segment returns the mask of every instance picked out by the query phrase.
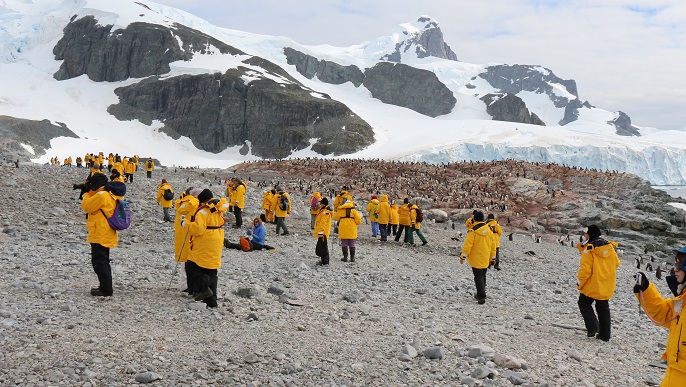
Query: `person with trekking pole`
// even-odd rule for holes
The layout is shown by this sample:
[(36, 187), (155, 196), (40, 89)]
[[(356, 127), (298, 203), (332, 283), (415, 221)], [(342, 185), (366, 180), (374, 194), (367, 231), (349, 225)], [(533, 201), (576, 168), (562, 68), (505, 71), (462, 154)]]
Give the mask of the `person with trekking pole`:
[(199, 188), (194, 188), (190, 187), (181, 194), (179, 198), (175, 202), (176, 215), (174, 223), (174, 255), (176, 263), (172, 278), (176, 274), (178, 265), (180, 262), (184, 263), (184, 269), (181, 273), (181, 281), (185, 283), (182, 291), (188, 294), (193, 294), (193, 288), (191, 278), (187, 272), (187, 262), (189, 253), (190, 241), (190, 236), (188, 230), (184, 230), (181, 225), (182, 221), (193, 216), (199, 205), (197, 197), (202, 190)]
[(680, 249), (674, 250), (675, 260), (673, 268), (674, 274), (668, 277), (667, 282), (675, 297), (671, 298), (664, 298), (660, 293), (655, 284), (650, 283), (643, 272), (637, 272), (636, 281), (633, 291), (646, 314), (653, 323), (669, 329), (665, 354), (662, 355), (662, 359), (667, 361), (667, 369), (660, 386), (686, 386), (686, 335), (686, 323), (680, 318), (683, 308), (684, 297), (686, 293), (686, 245)]

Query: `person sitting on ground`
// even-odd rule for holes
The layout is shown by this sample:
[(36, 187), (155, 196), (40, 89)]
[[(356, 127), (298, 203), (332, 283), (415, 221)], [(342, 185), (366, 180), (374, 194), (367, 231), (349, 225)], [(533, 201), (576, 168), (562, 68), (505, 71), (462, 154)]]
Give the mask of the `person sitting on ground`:
[(267, 250), (272, 251), (276, 250), (275, 248), (266, 244), (266, 230), (261, 219), (258, 217), (253, 220), (253, 224), (246, 230), (248, 245), (244, 245), (240, 243), (231, 243), (225, 237), (224, 246), (228, 248), (246, 251), (261, 250)]

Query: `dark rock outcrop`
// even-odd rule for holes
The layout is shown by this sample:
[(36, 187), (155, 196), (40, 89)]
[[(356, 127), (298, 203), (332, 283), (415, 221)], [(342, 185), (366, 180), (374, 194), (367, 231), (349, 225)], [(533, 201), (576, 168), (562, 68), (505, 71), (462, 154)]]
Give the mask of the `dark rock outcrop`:
[(450, 113), (454, 107), (457, 101), (453, 94), (436, 76), (433, 72), (416, 68), (402, 64), (397, 64), (386, 62), (381, 62), (366, 70), (363, 84), (371, 93), (374, 98), (386, 103), (408, 108), (417, 112), (431, 117), (435, 117)]
[(416, 20), (420, 23), (424, 23), (424, 27), (420, 32), (412, 34), (405, 30), (406, 39), (397, 43), (393, 53), (385, 55), (378, 59), (393, 62), (400, 63), (402, 59), (402, 53), (407, 51), (414, 47), (417, 57), (422, 58), (431, 56), (456, 61), (458, 60), (456, 55), (444, 40), (442, 32), (436, 21), (428, 17), (423, 16)]
[[(174, 138), (188, 136), (197, 148), (216, 153), (233, 146), (242, 146), (242, 154), (246, 154), (248, 145), (252, 154), (264, 158), (285, 158), (295, 151), (307, 148), (314, 139), (312, 150), (323, 155), (338, 155), (352, 153), (360, 150), (374, 142), (374, 136), (372, 128), (343, 104), (324, 95), (312, 96), (315, 92), (294, 83), (278, 83), (270, 78), (255, 76), (255, 69), (240, 66), (223, 74), (185, 75), (163, 79), (152, 77), (136, 84), (114, 90), (120, 98), (120, 104), (110, 106), (108, 111), (121, 120), (137, 119), (147, 124), (157, 119), (165, 123), (162, 131)], [(248, 72), (253, 80), (246, 84), (244, 80)]]
[[(556, 76), (548, 69), (539, 66), (519, 65), (497, 65), (488, 67), (486, 72), (479, 74), (479, 77), (483, 78), (493, 87), (504, 93), (516, 94), (522, 91), (528, 91), (536, 93), (543, 93), (547, 95), (553, 103), (555, 107), (561, 108), (565, 108), (565, 117), (559, 122), (560, 126), (573, 121), (578, 117), (578, 110), (579, 104), (576, 84), (574, 80), (565, 80)], [(570, 97), (557, 95), (558, 94), (551, 84), (560, 84), (570, 95)], [(568, 109), (566, 108), (571, 104), (573, 106)]]
[[(79, 138), (65, 124), (61, 123), (55, 125), (46, 119), (41, 121), (24, 119), (8, 116), (0, 116), (0, 155), (6, 158), (13, 159), (17, 158), (24, 159), (39, 156), (44, 154), (46, 149), (50, 148), (50, 140), (57, 137), (68, 137)], [(36, 154), (32, 154), (22, 147), (21, 144), (25, 144), (31, 146)]]
[(508, 93), (503, 94), (487, 94), (480, 99), (486, 103), (487, 107), (487, 113), (492, 116), (492, 119), (497, 121), (516, 122), (545, 126), (545, 123), (537, 116), (533, 113), (530, 113), (523, 100), (515, 95)]
[[(54, 75), (55, 79), (62, 80), (73, 78), (85, 74), (93, 81), (106, 81), (111, 82), (163, 74), (170, 71), (169, 64), (174, 61), (191, 59), (194, 52), (205, 53), (216, 50), (224, 54), (240, 55), (242, 52), (220, 41), (202, 33), (176, 23), (173, 28), (147, 23), (132, 23), (125, 28), (112, 31), (112, 25), (100, 26), (95, 18), (89, 15), (70, 22), (64, 29), (64, 34), (53, 50), (56, 60), (63, 60), (61, 67)], [(183, 42), (183, 47), (179, 46), (179, 41)]]
[(312, 79), (315, 75), (320, 80), (326, 83), (335, 84), (342, 84), (350, 81), (355, 87), (359, 87), (362, 83), (364, 78), (364, 73), (357, 67), (353, 65), (343, 66), (333, 62), (324, 60), (320, 60), (310, 55), (305, 54), (287, 46), (284, 50), (288, 65), (295, 65), (297, 71), (309, 79)]
[(607, 122), (609, 124), (614, 125), (616, 129), (616, 134), (624, 136), (639, 136), (641, 135), (638, 128), (632, 125), (630, 117), (623, 112), (622, 111), (618, 111), (619, 116), (615, 119)]

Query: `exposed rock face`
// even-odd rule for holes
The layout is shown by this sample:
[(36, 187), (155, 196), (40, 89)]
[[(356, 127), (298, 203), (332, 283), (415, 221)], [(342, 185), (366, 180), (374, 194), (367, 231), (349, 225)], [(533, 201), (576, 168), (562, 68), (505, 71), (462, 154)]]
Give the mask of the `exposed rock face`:
[(363, 84), (371, 92), (373, 97), (387, 103), (408, 108), (428, 116), (433, 117), (450, 113), (454, 107), (457, 101), (453, 94), (436, 76), (433, 72), (419, 69), (402, 64), (395, 64), (382, 61), (366, 71)]
[[(19, 158), (23, 160), (27, 158), (43, 155), (46, 149), (50, 147), (50, 140), (59, 136), (79, 138), (64, 124), (54, 125), (48, 119), (40, 121), (29, 120), (7, 116), (0, 116), (0, 138), (2, 138), (0, 145), (0, 155), (7, 158), (12, 159)], [(19, 144), (24, 144), (29, 145), (34, 148), (35, 154), (31, 154)]]
[[(101, 26), (93, 16), (85, 16), (68, 24), (65, 28), (63, 36), (53, 49), (55, 59), (64, 61), (54, 76), (56, 80), (64, 80), (87, 74), (91, 80), (112, 82), (124, 80), (130, 77), (138, 78), (170, 72), (169, 63), (174, 61), (191, 59), (194, 52), (204, 53), (213, 50), (234, 55), (244, 54), (238, 50), (200, 32), (178, 24), (171, 28), (145, 23), (132, 23), (126, 28), (112, 31), (112, 25)], [(181, 40), (183, 47), (178, 46)]]
[(412, 33), (405, 31), (407, 38), (402, 41), (397, 43), (394, 52), (383, 56), (380, 60), (385, 60), (398, 63), (401, 62), (402, 52), (406, 52), (414, 47), (417, 57), (422, 58), (430, 56), (456, 61), (458, 60), (456, 55), (444, 40), (442, 32), (436, 21), (428, 17), (422, 16), (416, 22), (423, 23), (424, 27), (420, 32)]
[(480, 99), (485, 102), (487, 106), (487, 111), (493, 118), (493, 120), (511, 122), (517, 122), (545, 126), (545, 123), (537, 116), (533, 113), (530, 113), (525, 104), (521, 99), (515, 95), (508, 93), (503, 94), (487, 94)]
[(640, 136), (639, 129), (632, 125), (630, 117), (623, 112), (618, 110), (619, 117), (611, 121), (608, 121), (608, 123), (613, 125), (617, 128), (616, 133), (623, 136)]
[(283, 52), (286, 55), (288, 64), (295, 65), (298, 72), (310, 79), (316, 76), (321, 81), (332, 84), (341, 84), (349, 82), (358, 87), (362, 84), (364, 77), (364, 73), (357, 67), (353, 65), (343, 66), (333, 62), (319, 59), (288, 47), (285, 47)]
[[(166, 123), (162, 130), (172, 137), (188, 136), (199, 149), (217, 153), (231, 146), (244, 146), (242, 152), (248, 153), (246, 146), (250, 147), (252, 154), (265, 158), (283, 158), (295, 151), (310, 147), (310, 141), (317, 140), (312, 146), (312, 150), (323, 155), (353, 153), (372, 143), (375, 139), (372, 128), (343, 104), (324, 95), (312, 96), (313, 91), (292, 83), (280, 83), (268, 78), (256, 78), (255, 69), (241, 66), (223, 74), (185, 75), (161, 80), (154, 77), (130, 86), (119, 88), (115, 90), (120, 99), (120, 104), (110, 106), (109, 112), (121, 120), (137, 119), (149, 125), (154, 119)], [(253, 80), (247, 84), (243, 79), (249, 75)]]
[[(566, 109), (564, 118), (559, 122), (560, 126), (573, 121), (578, 117), (578, 100), (577, 87), (574, 80), (565, 80), (556, 76), (548, 69), (539, 66), (521, 65), (497, 65), (488, 67), (486, 72), (479, 74), (479, 76), (487, 81), (490, 85), (504, 93), (516, 94), (522, 91), (528, 91), (538, 93), (543, 93), (549, 96), (554, 105), (559, 108), (566, 108), (572, 103), (572, 108)], [(559, 91), (555, 90), (551, 84), (559, 84), (563, 86), (570, 95), (569, 96), (559, 95)]]

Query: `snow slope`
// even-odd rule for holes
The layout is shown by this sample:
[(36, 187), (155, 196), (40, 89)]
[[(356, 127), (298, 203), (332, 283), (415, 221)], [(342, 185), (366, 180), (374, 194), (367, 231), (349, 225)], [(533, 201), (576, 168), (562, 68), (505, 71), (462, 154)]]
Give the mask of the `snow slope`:
[[(122, 28), (135, 20), (164, 25), (179, 23), (201, 31), (252, 55), (257, 55), (278, 64), (304, 85), (344, 103), (375, 129), (377, 143), (349, 157), (413, 160), (437, 163), (466, 160), (486, 160), (508, 158), (547, 162), (634, 173), (656, 184), (686, 184), (686, 133), (644, 128), (642, 137), (623, 137), (615, 134), (613, 126), (606, 124), (617, 114), (597, 108), (582, 108), (578, 120), (562, 127), (554, 124), (564, 116), (564, 109), (556, 108), (544, 94), (525, 92), (518, 94), (549, 126), (540, 126), (492, 121), (475, 94), (482, 95), (493, 90), (485, 80), (475, 77), (488, 66), (433, 58), (418, 58), (404, 54), (403, 63), (431, 71), (453, 92), (458, 102), (452, 113), (433, 119), (408, 109), (385, 104), (373, 98), (364, 87), (355, 88), (352, 84), (333, 85), (304, 77), (287, 63), (282, 48), (288, 47), (341, 64), (368, 68), (378, 62), (379, 53), (387, 53), (403, 35), (399, 32), (351, 47), (302, 46), (288, 38), (259, 35), (218, 28), (188, 13), (148, 1), (70, 0), (0, 0), (0, 115), (64, 123), (81, 138), (55, 138), (48, 153), (33, 160), (44, 163), (51, 157), (63, 158), (99, 151), (158, 158), (165, 165), (226, 167), (255, 157), (239, 155), (237, 146), (216, 154), (197, 150), (187, 137), (174, 140), (159, 131), (160, 123), (148, 126), (136, 121), (122, 122), (107, 114), (107, 107), (117, 102), (113, 89), (140, 81), (134, 78), (121, 82), (93, 82), (85, 76), (58, 82), (52, 77), (62, 63), (55, 60), (51, 51), (62, 35), (62, 30), (73, 16), (95, 15), (101, 24), (112, 24)], [(186, 73), (210, 73), (235, 67), (238, 62), (233, 56), (216, 54), (197, 55), (189, 62), (172, 63), (170, 76)], [(294, 157), (319, 156), (309, 149), (295, 153)], [(566, 89), (558, 87), (555, 92), (561, 95), (569, 95)], [(399, 29), (416, 29), (413, 24), (404, 24)]]

